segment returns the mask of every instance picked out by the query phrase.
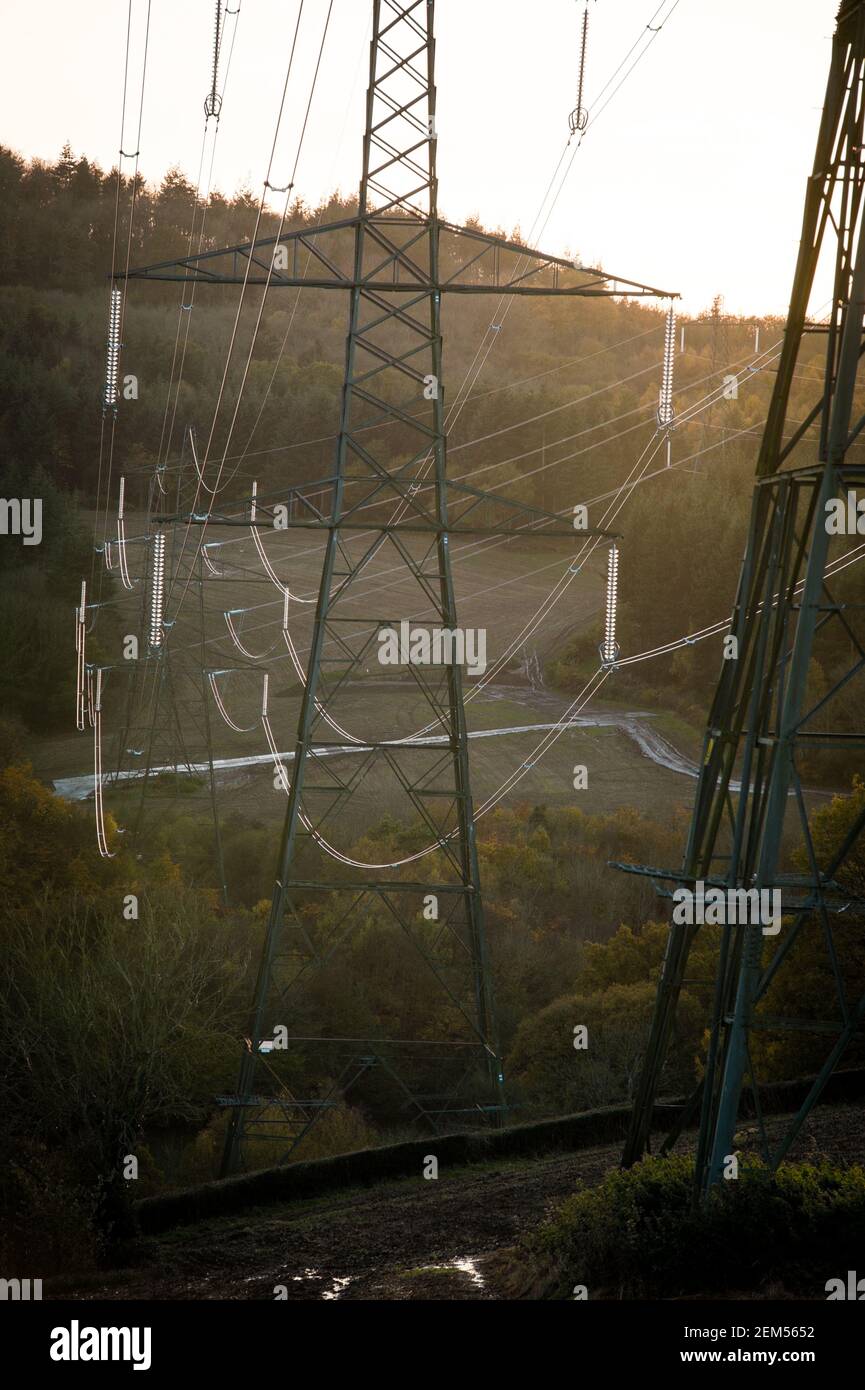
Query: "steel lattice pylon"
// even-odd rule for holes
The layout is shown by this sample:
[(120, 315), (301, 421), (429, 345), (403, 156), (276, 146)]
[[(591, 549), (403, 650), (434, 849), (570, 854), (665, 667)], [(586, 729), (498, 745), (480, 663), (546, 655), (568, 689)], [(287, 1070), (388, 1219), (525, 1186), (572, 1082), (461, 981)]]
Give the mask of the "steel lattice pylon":
[[(131, 270), (128, 279), (346, 290), (351, 300), (336, 466), (332, 476), (290, 488), (287, 529), (323, 532), (325, 551), (290, 773), (278, 866), (237, 1092), (220, 1100), (231, 1112), (222, 1172), (241, 1166), (248, 1139), (280, 1137), (286, 1158), (312, 1122), (358, 1079), (375, 1072), (403, 1099), (405, 1112), (435, 1130), (473, 1117), (502, 1120), (504, 1099), (481, 902), (462, 677), (458, 663), (407, 668), (429, 714), (419, 734), (396, 745), (386, 731), (362, 739), (363, 755), (344, 773), (335, 754), (352, 734), (352, 683), (376, 652), (376, 632), (405, 618), (378, 599), (357, 610), (361, 579), (378, 553), (388, 548), (437, 629), (458, 628), (448, 539), (460, 534), (507, 535), (531, 525), (533, 536), (575, 536), (558, 516), (447, 480), (441, 310), (443, 294), (671, 297), (670, 293), (442, 221), (437, 210), (433, 0), (374, 0), (361, 186), (356, 217)], [(274, 1030), (295, 1018), (313, 971), (322, 970), (372, 912), (395, 924), (405, 949), (435, 973), (444, 1009), (436, 1038), (300, 1036), (289, 1026), (290, 1060), (273, 1050)], [(367, 778), (384, 776), (400, 789), (408, 814), (423, 827), (435, 853), (395, 866), (343, 861), (329, 877), (300, 869), (327, 845), (339, 855), (339, 817)], [(240, 518), (215, 511), (165, 518), (190, 525), (271, 527), (274, 499), (255, 497)], [(327, 1094), (301, 1099), (293, 1080), (315, 1050), (332, 1084)], [(439, 915), (426, 920), (421, 909), (433, 898)], [(327, 904), (311, 927), (309, 903)], [(383, 438), (369, 430), (384, 421), (394, 427)]]
[[(802, 762), (842, 748), (857, 753), (861, 772), (865, 728), (838, 727), (839, 696), (849, 700), (852, 682), (865, 700), (865, 645), (860, 604), (837, 602), (826, 566), (854, 542), (830, 538), (826, 503), (865, 483), (865, 464), (848, 462), (847, 453), (865, 425), (853, 412), (865, 312), (865, 169), (862, 156), (865, 107), (865, 2), (848, 0), (839, 11), (823, 115), (805, 206), (803, 228), (783, 348), (759, 455), (748, 539), (730, 633), (738, 640), (738, 658), (725, 660), (708, 721), (690, 831), (681, 870), (633, 869), (692, 889), (699, 882), (726, 890), (780, 890), (784, 919), (780, 935), (765, 934), (761, 923), (728, 924), (721, 933), (705, 1077), (665, 1144), (667, 1149), (700, 1111), (696, 1177), (703, 1193), (718, 1181), (732, 1152), (743, 1083), (750, 1079), (764, 1156), (774, 1166), (787, 1154), (806, 1117), (865, 1019), (865, 997), (852, 997), (846, 971), (852, 933), (861, 932), (865, 896), (847, 866), (865, 824), (865, 810), (854, 817), (841, 844), (822, 851), (811, 834)], [(770, 1143), (763, 1122), (753, 1055), (756, 1030), (780, 1034), (793, 1028), (828, 1037), (825, 1060), (804, 1102), (777, 1142)], [(623, 1162), (631, 1165), (648, 1149), (653, 1112), (698, 925), (671, 925), (649, 1042)], [(809, 933), (817, 933), (832, 991), (821, 1018), (768, 1015), (766, 994), (784, 970), (791, 971)], [(797, 355), (805, 332), (826, 331), (827, 345), (823, 391), (806, 418), (784, 439)], [(806, 311), (822, 251), (834, 256), (834, 295), (827, 325), (809, 324)], [(809, 677), (840, 631), (847, 655), (824, 689), (809, 688)], [(815, 421), (820, 427), (817, 461), (806, 466), (784, 466)], [(791, 873), (785, 860), (784, 829), (802, 839), (807, 860), (806, 872)]]

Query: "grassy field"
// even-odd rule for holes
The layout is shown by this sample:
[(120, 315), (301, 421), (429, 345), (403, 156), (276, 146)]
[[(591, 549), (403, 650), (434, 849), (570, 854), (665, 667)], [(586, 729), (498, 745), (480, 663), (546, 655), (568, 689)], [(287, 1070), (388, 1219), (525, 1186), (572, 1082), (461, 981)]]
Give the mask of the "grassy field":
[[(692, 779), (657, 764), (646, 757), (628, 731), (614, 723), (597, 723), (565, 730), (546, 755), (527, 771), (501, 804), (507, 806), (515, 801), (576, 806), (590, 813), (609, 813), (624, 805), (633, 806), (666, 819), (676, 807), (688, 804), (694, 786)], [(554, 723), (567, 703), (565, 696), (517, 688), (492, 687), (468, 706), (469, 732), (523, 728), (528, 730), (469, 740), (473, 795), (477, 806), (493, 795), (514, 770), (530, 760), (545, 732), (530, 726)], [(217, 780), (222, 811), (258, 821), (281, 821), (285, 803), (284, 793), (275, 789), (271, 760), (253, 766), (218, 770)], [(400, 737), (416, 730), (426, 715), (425, 703), (407, 682), (389, 688), (360, 686), (352, 695), (353, 730), (360, 730), (388, 715), (388, 737)], [(347, 843), (385, 813), (399, 814), (400, 793), (383, 769), (372, 766), (346, 804), (343, 825)], [(107, 803), (123, 824), (138, 805), (141, 783), (108, 788)], [(292, 749), (296, 700), (282, 704), (273, 722), (280, 750)], [(207, 809), (209, 793), (204, 778), (177, 784), (184, 806)], [(219, 756), (241, 756), (261, 753), (260, 743), (250, 734), (239, 748), (240, 739), (220, 740)], [(329, 768), (342, 777), (351, 777), (361, 754), (350, 752), (328, 760)], [(582, 717), (616, 721), (621, 716), (608, 705), (593, 705)], [(580, 791), (573, 787), (574, 767), (580, 763), (588, 769), (588, 786)], [(154, 789), (147, 800), (158, 800)]]

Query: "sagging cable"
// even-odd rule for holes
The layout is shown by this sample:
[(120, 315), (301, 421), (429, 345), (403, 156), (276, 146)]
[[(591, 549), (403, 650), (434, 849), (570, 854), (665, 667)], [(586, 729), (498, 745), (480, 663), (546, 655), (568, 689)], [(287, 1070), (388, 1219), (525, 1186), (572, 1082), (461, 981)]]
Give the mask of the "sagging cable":
[(101, 701), (102, 693), (102, 668), (97, 668), (95, 674), (95, 693), (93, 705), (94, 749), (94, 799), (97, 845), (100, 856), (105, 859), (115, 857), (108, 847), (105, 824), (102, 783), (103, 778), (102, 763)]
[[(274, 762), (275, 775), (274, 784), (279, 783), (279, 788), (288, 794), (290, 787), (288, 772), (280, 754), (271, 727), (267, 710), (269, 676), (265, 673), (263, 685), (261, 724), (265, 734), (270, 752)], [(301, 811), (301, 820), (305, 819)]]
[(199, 485), (212, 496), (214, 495), (214, 489), (209, 487), (204, 481), (204, 476), (203, 471), (198, 461), (193, 428), (190, 426), (188, 432), (188, 436), (194, 468), (196, 473)]
[(134, 586), (129, 577), (126, 553), (125, 520), (124, 512), (125, 508), (125, 478), (121, 476), (119, 482), (118, 510), (117, 515), (117, 538), (119, 567), (122, 584), (126, 590), (131, 590)]
[(233, 673), (229, 670), (216, 670), (207, 672), (208, 681), (215, 703), (220, 714), (227, 726), (235, 732), (242, 734), (252, 732), (258, 724), (246, 727), (238, 726), (231, 718), (225, 705), (217, 684), (217, 677), (223, 675), (229, 675)]
[(235, 610), (225, 610), (223, 614), (232, 642), (241, 655), (252, 661), (259, 661), (272, 654), (279, 642), (278, 637), (266, 651), (260, 654), (253, 653), (244, 646), (236, 629), (234, 622), (234, 617), (245, 614), (250, 610), (242, 609)]
[[(250, 531), (258, 554), (265, 572), (277, 588), (282, 592), (289, 593), (285, 585), (272, 568), (259, 535), (256, 523), (257, 507), (257, 481), (253, 481), (250, 505)], [(295, 602), (310, 605), (316, 603), (314, 598), (304, 599), (295, 594), (290, 594)]]
[(210, 543), (206, 543), (202, 548), (202, 557), (208, 573), (211, 577), (220, 577), (221, 572), (224, 576), (224, 569), (220, 572), (211, 560), (207, 553)]
[(80, 604), (76, 611), (76, 727), (79, 731), (83, 731), (85, 727), (85, 656), (86, 634), (86, 581), (82, 580), (80, 598)]
[[(307, 683), (306, 673), (288, 628), (288, 603), (289, 595), (286, 589), (285, 596), (282, 633), (292, 665), (303, 688), (306, 689)], [(314, 703), (317, 714), (333, 731), (353, 745), (364, 746), (365, 740), (358, 738), (342, 727), (326, 710), (318, 698), (314, 696)]]

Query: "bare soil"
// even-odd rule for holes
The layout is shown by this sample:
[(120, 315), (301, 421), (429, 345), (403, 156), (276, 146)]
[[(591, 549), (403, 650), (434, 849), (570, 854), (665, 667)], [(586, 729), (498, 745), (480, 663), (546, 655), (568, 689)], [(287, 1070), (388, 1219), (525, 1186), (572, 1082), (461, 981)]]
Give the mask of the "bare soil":
[[(441, 1171), (437, 1181), (414, 1177), (309, 1200), (281, 1204), (180, 1228), (141, 1243), (130, 1266), (81, 1281), (65, 1281), (45, 1291), (49, 1296), (80, 1299), (271, 1300), (279, 1296), (292, 1300), (490, 1300), (506, 1297), (500, 1273), (519, 1238), (537, 1227), (578, 1184), (594, 1185), (619, 1162), (619, 1146), (606, 1146), (570, 1153)], [(815, 1110), (791, 1152), (791, 1159), (812, 1160), (824, 1157), (842, 1165), (865, 1163), (865, 1112), (860, 1105), (838, 1105)], [(738, 1136), (742, 1150), (754, 1147), (757, 1131), (744, 1125)], [(783, 1128), (783, 1116), (767, 1119), (769, 1136)]]

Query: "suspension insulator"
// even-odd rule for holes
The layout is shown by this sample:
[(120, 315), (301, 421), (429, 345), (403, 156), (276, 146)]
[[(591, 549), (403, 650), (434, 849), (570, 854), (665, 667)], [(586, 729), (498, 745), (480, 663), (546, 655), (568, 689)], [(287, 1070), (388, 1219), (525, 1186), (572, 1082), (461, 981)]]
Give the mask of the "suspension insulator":
[(608, 564), (604, 639), (599, 649), (603, 666), (614, 666), (619, 654), (619, 647), (616, 641), (619, 554), (617, 545), (613, 543), (608, 553)]
[(121, 310), (122, 298), (120, 289), (115, 288), (111, 290), (106, 355), (106, 369), (102, 403), (103, 415), (110, 411), (116, 414), (117, 406), (117, 376), (119, 363)]
[(671, 303), (666, 316), (662, 378), (657, 416), (659, 428), (666, 430), (672, 428), (674, 420), (673, 401), (673, 379), (675, 354), (676, 320), (675, 306)]
[(162, 645), (164, 638), (163, 618), (165, 558), (165, 533), (160, 531), (154, 534), (151, 567), (150, 624), (149, 638), (151, 650), (158, 650)]
[(576, 107), (569, 116), (569, 127), (572, 135), (583, 132), (588, 124), (588, 112), (584, 105), (583, 100), (589, 12), (587, 0), (582, 20), (579, 67)]
[(218, 70), (221, 36), (221, 0), (216, 0), (215, 11), (215, 22), (211, 89), (204, 102), (204, 110), (207, 118), (214, 117), (218, 119), (221, 106), (221, 98), (217, 92)]

